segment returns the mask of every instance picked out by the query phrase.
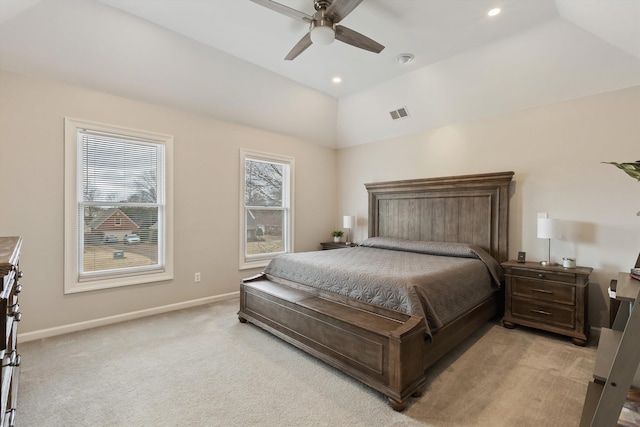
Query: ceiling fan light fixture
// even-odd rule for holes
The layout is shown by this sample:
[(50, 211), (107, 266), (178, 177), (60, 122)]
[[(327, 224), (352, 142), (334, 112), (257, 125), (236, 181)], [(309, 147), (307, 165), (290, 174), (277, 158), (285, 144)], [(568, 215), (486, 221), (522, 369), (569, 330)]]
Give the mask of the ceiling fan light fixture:
[(347, 27), (338, 24), (358, 6), (364, 0), (313, 0), (315, 12), (311, 15), (292, 8), (273, 0), (250, 0), (253, 2), (277, 12), (308, 24), (309, 29), (283, 59), (289, 61), (294, 59), (308, 48), (314, 44), (329, 45), (337, 40), (360, 49), (378, 54), (386, 47), (364, 35)]
[(333, 43), (335, 39), (335, 32), (331, 26), (316, 25), (310, 30), (311, 41), (315, 44), (325, 45), (329, 45)]

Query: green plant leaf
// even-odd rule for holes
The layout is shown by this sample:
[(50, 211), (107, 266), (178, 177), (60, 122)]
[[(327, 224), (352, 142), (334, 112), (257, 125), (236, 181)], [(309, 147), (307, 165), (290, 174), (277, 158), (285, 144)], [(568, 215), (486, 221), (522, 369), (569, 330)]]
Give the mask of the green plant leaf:
[(630, 176), (636, 180), (640, 181), (640, 160), (634, 162), (621, 163), (613, 162), (601, 162), (607, 164), (611, 164), (617, 167), (622, 170)]

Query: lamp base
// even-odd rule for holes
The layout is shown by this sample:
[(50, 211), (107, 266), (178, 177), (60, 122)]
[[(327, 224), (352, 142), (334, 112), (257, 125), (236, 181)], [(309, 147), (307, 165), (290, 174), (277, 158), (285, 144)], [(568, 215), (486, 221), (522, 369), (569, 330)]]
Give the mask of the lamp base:
[(540, 264), (543, 266), (557, 266), (560, 264), (550, 261), (540, 261)]

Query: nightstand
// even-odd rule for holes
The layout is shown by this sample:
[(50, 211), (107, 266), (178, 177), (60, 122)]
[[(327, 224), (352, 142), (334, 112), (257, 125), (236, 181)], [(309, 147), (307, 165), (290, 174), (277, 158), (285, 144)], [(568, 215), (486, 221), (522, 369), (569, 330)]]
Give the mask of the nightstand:
[(344, 242), (322, 242), (321, 245), (322, 250), (341, 249), (345, 249), (347, 248), (356, 246), (356, 244), (352, 243), (348, 245)]
[(588, 311), (588, 290), (589, 276), (593, 269), (588, 267), (565, 268), (561, 266), (545, 266), (532, 262), (519, 263), (515, 261), (509, 261), (502, 263), (505, 274), (505, 313), (503, 319), (503, 325), (508, 328), (514, 328), (516, 324), (535, 328), (569, 336), (574, 344), (584, 346), (588, 341), (590, 329), (587, 315)]

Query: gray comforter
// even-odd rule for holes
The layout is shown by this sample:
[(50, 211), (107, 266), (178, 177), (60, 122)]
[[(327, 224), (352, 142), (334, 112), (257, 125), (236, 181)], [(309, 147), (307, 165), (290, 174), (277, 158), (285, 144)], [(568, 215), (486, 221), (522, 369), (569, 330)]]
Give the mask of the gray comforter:
[(273, 259), (264, 271), (269, 279), (281, 283), (291, 281), (329, 291), (355, 299), (372, 303), (425, 318), (429, 335), (490, 295), (500, 286), (503, 278), (500, 264), (480, 247), (466, 244), (410, 241), (406, 240), (376, 237), (368, 239), (359, 246), (348, 249), (310, 252), (280, 255)]

